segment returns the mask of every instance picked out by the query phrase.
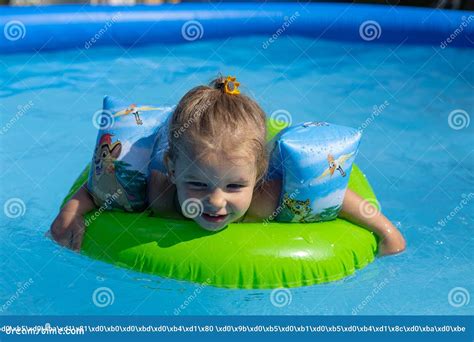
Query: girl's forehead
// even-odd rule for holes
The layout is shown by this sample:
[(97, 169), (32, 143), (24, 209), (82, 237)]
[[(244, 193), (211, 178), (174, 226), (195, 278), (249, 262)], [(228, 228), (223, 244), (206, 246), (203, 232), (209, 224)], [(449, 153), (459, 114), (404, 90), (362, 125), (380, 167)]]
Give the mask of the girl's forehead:
[(225, 154), (213, 153), (209, 153), (208, 155), (202, 156), (194, 156), (186, 158), (178, 158), (176, 167), (178, 172), (182, 169), (183, 175), (190, 176), (196, 176), (212, 178), (220, 178), (224, 179), (233, 178), (238, 178), (247, 179), (253, 177), (256, 171), (255, 168), (255, 162), (251, 157), (239, 156), (230, 156)]

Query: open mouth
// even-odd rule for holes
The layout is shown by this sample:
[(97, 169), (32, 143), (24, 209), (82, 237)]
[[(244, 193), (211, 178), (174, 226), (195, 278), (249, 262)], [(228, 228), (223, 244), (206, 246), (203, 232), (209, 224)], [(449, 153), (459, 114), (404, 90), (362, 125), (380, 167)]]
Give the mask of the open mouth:
[(202, 213), (202, 215), (201, 216), (207, 221), (215, 223), (223, 222), (229, 216), (228, 214), (224, 215), (211, 214), (207, 213)]

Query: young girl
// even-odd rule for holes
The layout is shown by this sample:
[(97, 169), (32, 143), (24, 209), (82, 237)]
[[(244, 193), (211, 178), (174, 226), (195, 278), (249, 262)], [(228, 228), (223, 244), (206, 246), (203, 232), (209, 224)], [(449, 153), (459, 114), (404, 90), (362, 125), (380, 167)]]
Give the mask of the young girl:
[[(148, 187), (149, 207), (159, 216), (177, 218), (190, 217), (205, 230), (215, 231), (222, 229), (232, 222), (260, 222), (271, 217), (278, 205), (281, 189), (281, 180), (263, 181), (268, 165), (268, 157), (266, 149), (266, 118), (263, 111), (256, 102), (239, 92), (237, 88), (238, 83), (221, 78), (212, 81), (211, 86), (198, 86), (187, 93), (180, 101), (172, 116), (169, 131), (169, 147), (163, 160), (167, 173), (162, 173), (156, 170), (152, 170)], [(373, 208), (377, 215), (364, 216), (360, 209), (372, 206), (351, 190), (347, 189), (339, 217), (352, 221), (377, 234), (380, 239), (379, 248), (380, 255), (394, 254), (405, 250), (405, 241), (401, 234), (382, 213)], [(83, 185), (61, 210), (51, 227), (51, 234), (56, 241), (75, 250), (80, 250), (85, 227), (84, 222), (84, 214), (96, 208), (85, 184)], [(199, 206), (199, 213), (194, 215), (187, 213), (189, 205)]]

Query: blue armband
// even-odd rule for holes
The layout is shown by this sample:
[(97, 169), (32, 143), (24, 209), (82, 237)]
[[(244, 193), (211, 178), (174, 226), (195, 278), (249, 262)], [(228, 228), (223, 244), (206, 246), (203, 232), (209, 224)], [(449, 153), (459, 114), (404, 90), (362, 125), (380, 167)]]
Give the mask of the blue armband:
[(96, 204), (107, 209), (115, 208), (128, 211), (143, 210), (146, 206), (146, 186), (149, 173), (149, 166), (151, 154), (159, 130), (167, 120), (173, 108), (169, 107), (132, 104), (107, 96), (103, 100), (103, 109), (94, 115), (94, 123), (99, 129), (88, 181), (88, 187)]
[(347, 127), (335, 125), (324, 122), (308, 122), (285, 128), (274, 138), (269, 166), (268, 179), (282, 178), (282, 188), (279, 205), (276, 211), (276, 220), (284, 222), (313, 222), (330, 220), (336, 218), (341, 208), (353, 163), (358, 150), (361, 133), (357, 130)]

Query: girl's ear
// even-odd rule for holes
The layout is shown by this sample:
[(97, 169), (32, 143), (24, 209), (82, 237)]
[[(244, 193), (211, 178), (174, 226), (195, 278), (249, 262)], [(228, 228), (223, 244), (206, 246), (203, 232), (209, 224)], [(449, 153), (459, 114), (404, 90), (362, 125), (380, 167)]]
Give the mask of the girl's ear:
[(168, 152), (165, 152), (164, 156), (164, 160), (165, 166), (167, 170), (169, 179), (174, 185), (175, 183), (175, 164), (170, 157)]

